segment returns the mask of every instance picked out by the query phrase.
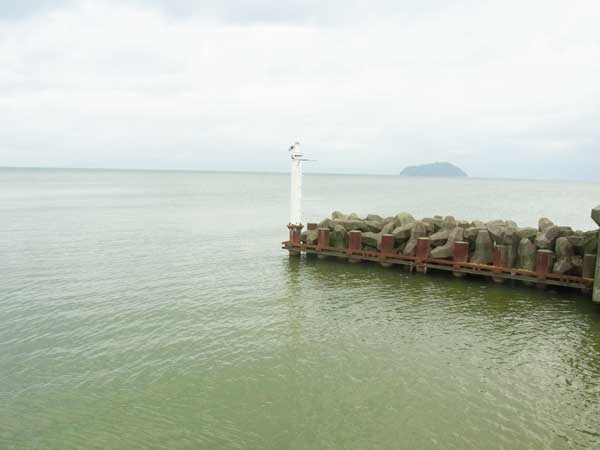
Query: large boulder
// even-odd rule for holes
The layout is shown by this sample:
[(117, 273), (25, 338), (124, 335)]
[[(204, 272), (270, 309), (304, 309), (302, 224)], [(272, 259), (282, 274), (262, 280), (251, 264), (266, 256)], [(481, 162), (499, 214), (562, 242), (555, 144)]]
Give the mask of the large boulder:
[(471, 222), (470, 227), (481, 229), (485, 229), (486, 228), (486, 224), (484, 222), (477, 220), (473, 220), (475, 221)]
[(567, 237), (572, 236), (576, 233), (574, 231), (571, 227), (565, 226), (559, 226), (559, 237)]
[(352, 213), (348, 215), (347, 219), (350, 220), (362, 220), (362, 219), (359, 215), (355, 213)]
[(395, 218), (396, 226), (399, 227), (403, 227), (403, 226), (408, 224), (409, 223), (414, 223), (415, 221), (414, 217), (410, 214), (405, 212), (400, 212), (402, 213), (397, 214)]
[(481, 264), (490, 264), (493, 260), (493, 243), (490, 236), (489, 232), (486, 230), (480, 230), (477, 235), (475, 247), (475, 250), (470, 260), (472, 263)]
[(381, 231), (381, 234), (392, 234), (392, 231), (397, 228), (395, 222), (396, 221), (390, 221), (384, 225)]
[(530, 227), (526, 227), (524, 228), (519, 228), (517, 229), (517, 233), (521, 241), (524, 237), (528, 239), (532, 242), (534, 242), (536, 235), (537, 237), (538, 229)]
[(486, 228), (489, 233), (491, 238), (494, 243), (500, 245), (503, 243), (505, 231), (506, 231), (506, 227), (503, 221), (493, 221), (486, 224)]
[(347, 248), (347, 233), (345, 229), (340, 225), (335, 225), (333, 230), (330, 234), (330, 246), (336, 248)]
[(567, 237), (559, 237), (556, 241), (555, 249), (556, 261), (553, 268), (553, 272), (563, 274), (570, 272), (574, 267), (572, 259), (574, 255), (573, 247), (569, 241)]
[(318, 223), (318, 228), (329, 228), (332, 232), (336, 224), (334, 221), (328, 218), (327, 218)]
[(427, 228), (425, 224), (421, 221), (416, 221), (411, 231), (410, 237), (405, 246), (403, 250), (403, 254), (409, 256), (414, 256), (417, 244), (419, 238), (427, 236)]
[(333, 211), (331, 215), (331, 219), (335, 221), (336, 220), (347, 220), (347, 215), (339, 211)]
[(335, 219), (334, 224), (340, 225), (344, 227), (345, 229), (349, 231), (353, 230), (366, 231), (365, 226), (365, 222), (361, 220), (354, 220), (348, 219), (344, 220), (340, 219)]
[(536, 247), (530, 240), (526, 238), (522, 238), (519, 243), (518, 250), (518, 260), (517, 267), (525, 270), (534, 271), (536, 263)]
[(447, 230), (451, 230), (456, 227), (457, 227), (457, 223), (456, 219), (452, 216), (446, 216), (443, 220), (441, 227), (442, 229)]
[(462, 241), (463, 239), (464, 229), (460, 227), (455, 227), (449, 231), (449, 236), (447, 242), (443, 245), (439, 247), (435, 248), (431, 251), (431, 258), (451, 258), (454, 254), (454, 243), (457, 241)]
[(434, 224), (434, 219), (432, 218), (423, 218), (421, 222), (424, 223), (425, 226), (427, 231), (427, 235), (433, 234), (435, 231), (436, 230), (436, 226)]
[(535, 245), (540, 249), (544, 249), (551, 250), (554, 246), (554, 244), (560, 233), (560, 228), (554, 224), (549, 226), (544, 226), (542, 231), (538, 233), (535, 239)]
[(365, 220), (368, 221), (373, 221), (382, 222), (385, 220), (379, 215), (374, 214), (370, 214), (366, 216)]
[(507, 262), (506, 260), (507, 267), (511, 268), (515, 266), (518, 254), (518, 247), (520, 239), (518, 233), (517, 227), (512, 225), (507, 225), (503, 236), (502, 245), (505, 245), (507, 249)]
[(370, 232), (364, 232), (361, 236), (361, 240), (363, 247), (365, 247), (373, 249), (378, 249), (381, 241), (381, 234)]
[(543, 232), (547, 229), (555, 225), (554, 224), (554, 223), (550, 220), (546, 218), (540, 218), (538, 222), (538, 230), (539, 232)]
[(412, 223), (408, 223), (405, 225), (400, 227), (396, 227), (392, 232), (392, 233), (397, 241), (407, 240), (410, 238), (411, 232), (415, 225), (415, 222), (410, 222)]
[(431, 245), (434, 247), (440, 246), (445, 244), (449, 238), (450, 230), (446, 229), (440, 229), (440, 230), (430, 236), (431, 241)]
[(432, 222), (434, 226), (434, 232), (436, 232), (442, 228), (443, 221), (444, 219), (443, 217), (439, 215), (435, 215), (432, 220)]
[(381, 221), (367, 220), (363, 222), (363, 230), (369, 232), (380, 233), (383, 227), (383, 223)]

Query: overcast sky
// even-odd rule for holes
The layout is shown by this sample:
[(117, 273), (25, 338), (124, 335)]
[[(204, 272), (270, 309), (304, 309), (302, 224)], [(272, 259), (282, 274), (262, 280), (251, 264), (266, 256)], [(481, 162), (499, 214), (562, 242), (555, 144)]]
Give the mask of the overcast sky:
[(191, 0), (0, 0), (0, 166), (39, 166), (221, 170), (287, 170), (289, 145), (298, 138), (309, 156), (319, 160), (307, 170), (330, 172), (397, 173), (406, 165), (445, 160), (458, 164), (472, 176), (600, 179), (600, 2), (569, 0), (470, 1), (424, 0), (319, 1), (245, 0), (196, 1)]

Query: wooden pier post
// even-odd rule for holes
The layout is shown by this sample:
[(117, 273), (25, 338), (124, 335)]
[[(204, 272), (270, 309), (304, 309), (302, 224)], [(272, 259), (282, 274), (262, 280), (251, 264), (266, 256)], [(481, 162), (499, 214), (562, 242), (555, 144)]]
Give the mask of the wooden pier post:
[[(393, 253), (394, 241), (395, 237), (391, 234), (383, 234), (381, 238), (380, 249), (380, 254), (384, 255), (388, 255)], [(380, 264), (382, 267), (389, 268), (394, 264), (385, 261), (381, 261)]]
[(362, 241), (361, 243), (362, 236), (362, 232), (357, 230), (353, 230), (348, 232), (348, 252), (349, 256), (348, 261), (351, 263), (360, 263), (361, 259), (352, 257), (352, 252), (360, 252), (362, 248)]
[[(469, 243), (464, 241), (454, 241), (454, 247), (453, 254), (454, 268), (457, 269), (460, 267), (460, 263), (464, 263), (468, 261), (469, 249)], [(454, 270), (453, 275), (458, 278), (463, 278), (466, 274), (460, 271)]]
[[(599, 303), (600, 303), (600, 234), (599, 232), (598, 241), (598, 246), (595, 273), (593, 288), (593, 301)], [(592, 211), (591, 216), (598, 226), (600, 226), (600, 206), (596, 206)]]

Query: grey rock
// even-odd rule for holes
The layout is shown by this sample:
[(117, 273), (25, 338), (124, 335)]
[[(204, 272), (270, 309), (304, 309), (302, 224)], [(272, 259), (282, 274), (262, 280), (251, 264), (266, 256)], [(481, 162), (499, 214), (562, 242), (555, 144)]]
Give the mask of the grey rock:
[(544, 227), (544, 231), (538, 233), (535, 239), (535, 245), (540, 249), (546, 249), (551, 250), (554, 246), (555, 241), (559, 236), (560, 231), (559, 227), (555, 225), (550, 225), (552, 226)]
[(443, 221), (443, 217), (438, 215), (435, 215), (432, 220), (432, 222), (434, 226), (434, 232), (436, 232), (442, 228)]
[(392, 232), (396, 227), (395, 221), (390, 221), (384, 225), (381, 231), (382, 234), (391, 234)]
[(318, 225), (319, 228), (328, 228), (332, 231), (334, 228), (336, 223), (332, 220), (328, 218), (322, 220)]
[(502, 244), (504, 239), (504, 235), (506, 230), (506, 227), (502, 221), (493, 221), (486, 224), (486, 228), (489, 233), (492, 240), (495, 244)]
[(380, 221), (371, 221), (367, 220), (363, 222), (363, 229), (364, 231), (377, 233), (381, 232), (381, 231), (383, 227), (383, 223)]
[(352, 213), (347, 216), (348, 221), (349, 220), (362, 220), (362, 219), (359, 215), (355, 213)]
[(430, 236), (431, 242), (432, 247), (440, 246), (444, 244), (445, 244), (449, 237), (449, 232), (451, 232), (447, 229), (441, 229), (435, 233)]
[(366, 231), (364, 221), (360, 220), (341, 220), (339, 219), (334, 221), (334, 226), (335, 224), (343, 226), (347, 231), (357, 230), (362, 231)]
[(457, 225), (456, 219), (452, 216), (446, 216), (443, 221), (441, 227), (446, 230), (450, 230), (456, 227)]
[(340, 225), (335, 225), (333, 230), (330, 234), (330, 246), (336, 248), (347, 248), (347, 234), (345, 228)]
[(381, 234), (370, 232), (364, 232), (361, 237), (361, 241), (363, 245), (364, 246), (369, 247), (375, 249), (379, 248), (380, 243), (381, 239)]
[(547, 229), (552, 226), (554, 226), (554, 223), (548, 219), (546, 218), (540, 218), (538, 222), (538, 230), (539, 232), (543, 232)]
[(415, 225), (415, 222), (412, 222), (400, 227), (396, 227), (392, 232), (392, 233), (397, 241), (407, 240), (411, 237), (411, 232)]
[(566, 226), (559, 226), (559, 237), (566, 237), (571, 236), (575, 234), (574, 230), (570, 227)]
[(333, 211), (331, 215), (332, 220), (347, 220), (347, 215), (339, 211)]
[(405, 212), (400, 212), (402, 213), (397, 214), (395, 218), (396, 226), (401, 227), (408, 224), (409, 223), (414, 223), (415, 221), (414, 217), (410, 214)]
[(484, 222), (477, 220), (473, 220), (475, 221), (471, 222), (471, 227), (475, 228), (484, 229), (486, 228), (486, 224)]
[(431, 257), (436, 258), (448, 258), (453, 256), (454, 252), (454, 243), (457, 241), (462, 241), (463, 239), (464, 229), (460, 227), (455, 227), (449, 231), (448, 241), (443, 245), (439, 247), (435, 248), (431, 251)]
[(536, 247), (530, 240), (526, 238), (522, 238), (519, 243), (518, 250), (518, 260), (517, 267), (525, 270), (534, 271), (536, 263)]
[(559, 237), (556, 241), (555, 252), (556, 258), (556, 262), (554, 263), (553, 272), (562, 274), (566, 274), (572, 270), (574, 266), (572, 261), (574, 254), (574, 250), (572, 245), (571, 245), (566, 237)]
[(416, 221), (413, 228), (410, 237), (404, 248), (402, 252), (405, 255), (410, 256), (414, 256), (418, 239), (422, 237), (426, 237), (427, 233), (427, 229), (425, 223), (421, 221)]
[(505, 220), (505, 224), (507, 228), (513, 228), (517, 229), (518, 227), (517, 223), (511, 220), (507, 220), (506, 222)]
[(370, 214), (366, 216), (365, 220), (368, 221), (374, 221), (383, 222), (384, 220), (381, 216), (374, 214)]
[(457, 226), (466, 230), (468, 228), (472, 225), (471, 224), (469, 221), (462, 220), (458, 220), (457, 222)]
[(537, 236), (538, 230), (535, 228), (530, 227), (527, 227), (523, 228), (519, 228), (517, 229), (517, 233), (520, 239), (526, 238), (530, 240), (532, 242), (534, 241), (536, 236)]
[(477, 235), (476, 241), (475, 250), (471, 258), (471, 262), (478, 264), (490, 264), (493, 260), (493, 243), (489, 233), (487, 230), (480, 230)]

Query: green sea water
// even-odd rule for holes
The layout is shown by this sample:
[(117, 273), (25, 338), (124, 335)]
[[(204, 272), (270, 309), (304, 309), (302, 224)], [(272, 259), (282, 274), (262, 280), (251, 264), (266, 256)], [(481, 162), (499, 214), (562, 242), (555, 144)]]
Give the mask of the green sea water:
[[(270, 449), (274, 450), (361, 449), (600, 449), (600, 307), (575, 291), (544, 291), (518, 286), (498, 285), (476, 278), (460, 280), (441, 274), (418, 275), (374, 265), (289, 258), (279, 245), (287, 236), (289, 177), (283, 174), (2, 169), (0, 177), (0, 449), (124, 449)], [(600, 202), (600, 184), (589, 183), (464, 179), (407, 179), (398, 177), (306, 175), (303, 207), (307, 219), (315, 222), (334, 210), (389, 215), (404, 211), (423, 216), (451, 214), (462, 219), (513, 219), (523, 226), (536, 224), (541, 215), (575, 228), (594, 229), (589, 210)]]

